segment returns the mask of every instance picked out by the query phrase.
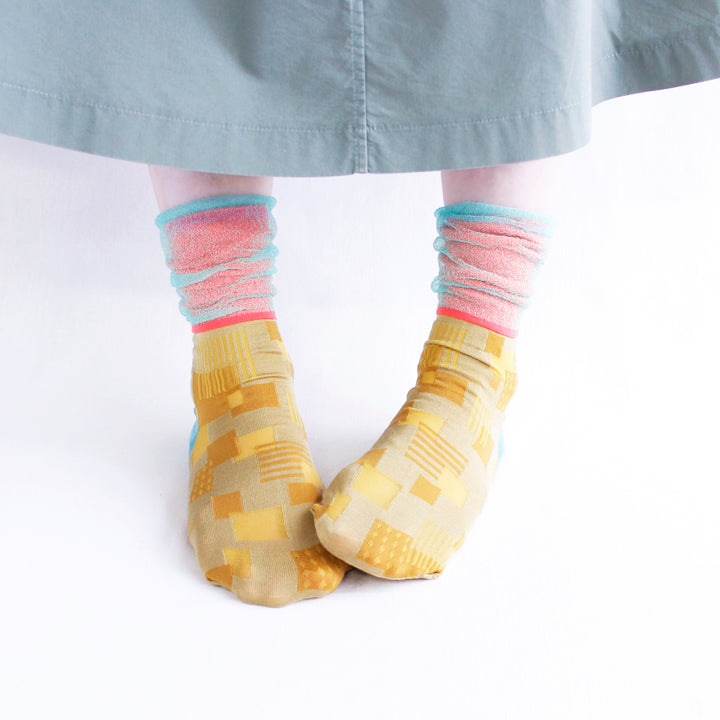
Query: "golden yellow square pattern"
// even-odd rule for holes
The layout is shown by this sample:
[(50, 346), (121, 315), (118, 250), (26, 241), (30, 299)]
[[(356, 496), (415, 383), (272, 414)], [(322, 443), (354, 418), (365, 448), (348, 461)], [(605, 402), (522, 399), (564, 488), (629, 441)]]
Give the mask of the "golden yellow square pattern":
[(392, 579), (434, 577), (442, 571), (482, 509), (497, 465), (497, 442), (504, 417), (504, 411), (516, 387), (514, 340), (463, 320), (443, 316), (436, 319), (420, 359), (417, 382), (406, 401), (376, 445), (360, 459), (340, 472), (323, 494), (321, 502), (313, 506), (316, 530), (323, 545), (333, 554), (365, 572)]
[(322, 596), (335, 589), (346, 571), (346, 564), (328, 553), (318, 541), (309, 507), (319, 499), (323, 487), (314, 467), (305, 432), (295, 401), (291, 364), (274, 320), (255, 320), (194, 335), (192, 386), (199, 428), (190, 456), (191, 483), (188, 530), (199, 564), (209, 582), (226, 587), (246, 602), (276, 606), (307, 598)]

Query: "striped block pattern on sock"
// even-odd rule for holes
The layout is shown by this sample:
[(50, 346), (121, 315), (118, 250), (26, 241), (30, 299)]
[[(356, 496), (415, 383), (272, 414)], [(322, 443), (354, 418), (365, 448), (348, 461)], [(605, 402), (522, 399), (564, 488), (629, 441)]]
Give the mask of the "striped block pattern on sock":
[(436, 318), (418, 366), (417, 382), (389, 427), (367, 453), (339, 473), (323, 494), (322, 502), (313, 506), (318, 537), (329, 552), (367, 573), (395, 580), (439, 575), (461, 543), (482, 508), (497, 466), (499, 437), (506, 407), (516, 387), (514, 340), (477, 325), (451, 317)]
[(194, 335), (193, 388), (198, 423), (197, 433), (190, 455), (191, 478), (188, 532), (200, 566), (209, 581), (229, 589), (246, 602), (280, 607), (295, 600), (321, 596), (333, 591), (345, 573), (346, 564), (329, 554), (318, 542), (309, 508), (321, 497), (322, 485), (312, 460), (304, 427), (297, 409), (292, 380), (292, 366), (274, 320), (254, 320)]

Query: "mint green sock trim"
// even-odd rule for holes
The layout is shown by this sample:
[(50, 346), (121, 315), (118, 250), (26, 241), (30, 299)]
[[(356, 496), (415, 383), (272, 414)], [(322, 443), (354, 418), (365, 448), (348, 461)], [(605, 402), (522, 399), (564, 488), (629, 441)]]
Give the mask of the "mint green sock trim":
[(494, 218), (509, 218), (519, 220), (528, 220), (534, 223), (542, 224), (544, 228), (533, 228), (533, 231), (548, 236), (553, 236), (557, 220), (551, 216), (527, 210), (509, 207), (499, 206), (469, 201), (441, 207), (434, 212), (435, 216), (440, 222), (450, 217), (461, 217), (469, 220), (490, 221)]
[(203, 198), (183, 203), (160, 213), (154, 221), (159, 229), (167, 222), (195, 212), (221, 207), (266, 204), (271, 211), (277, 201), (273, 196), (257, 195), (228, 195)]

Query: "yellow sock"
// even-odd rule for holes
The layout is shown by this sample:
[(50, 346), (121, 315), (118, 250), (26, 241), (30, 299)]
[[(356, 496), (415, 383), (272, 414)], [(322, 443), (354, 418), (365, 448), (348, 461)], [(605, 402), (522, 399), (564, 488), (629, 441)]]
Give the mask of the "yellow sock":
[(417, 385), (409, 392), (406, 403), (371, 450), (339, 473), (323, 494), (322, 502), (313, 506), (317, 533), (323, 545), (335, 556), (370, 574), (395, 579), (437, 576), (461, 543), (482, 508), (497, 465), (499, 435), (507, 403), (515, 390), (514, 340), (472, 323), (450, 317), (437, 316), (419, 364)]
[(317, 540), (310, 508), (319, 498), (323, 487), (312, 462), (305, 431), (295, 403), (291, 364), (274, 320), (253, 320), (194, 334), (192, 387), (199, 427), (190, 455), (191, 481), (188, 532), (200, 566), (209, 582), (227, 587), (245, 602), (279, 607), (296, 600), (322, 596), (335, 589), (347, 569), (345, 564), (328, 553)]

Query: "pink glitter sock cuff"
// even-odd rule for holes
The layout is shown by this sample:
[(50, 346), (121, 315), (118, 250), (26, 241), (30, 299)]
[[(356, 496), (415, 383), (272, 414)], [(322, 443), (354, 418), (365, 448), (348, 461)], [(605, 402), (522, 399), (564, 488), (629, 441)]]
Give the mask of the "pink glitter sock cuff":
[(161, 228), (161, 237), (167, 264), (171, 271), (171, 283), (179, 291), (181, 311), (194, 328), (207, 326), (228, 316), (268, 314), (273, 312), (272, 297), (275, 291), (270, 278), (274, 272), (277, 249), (273, 243), (276, 228), (271, 210), (276, 200), (269, 196), (225, 196), (208, 198), (184, 204), (160, 214), (155, 222)]
[(509, 337), (517, 334), (520, 313), (527, 305), (535, 272), (544, 259), (546, 241), (554, 230), (554, 221), (546, 216), (515, 209), (469, 202), (439, 208), (436, 212), (438, 234), (433, 247), (439, 252), (439, 274), (434, 280), (432, 286), (439, 296), (439, 306), (446, 311), (451, 310), (468, 318), (482, 318), (483, 322), (477, 323), (506, 330)]

